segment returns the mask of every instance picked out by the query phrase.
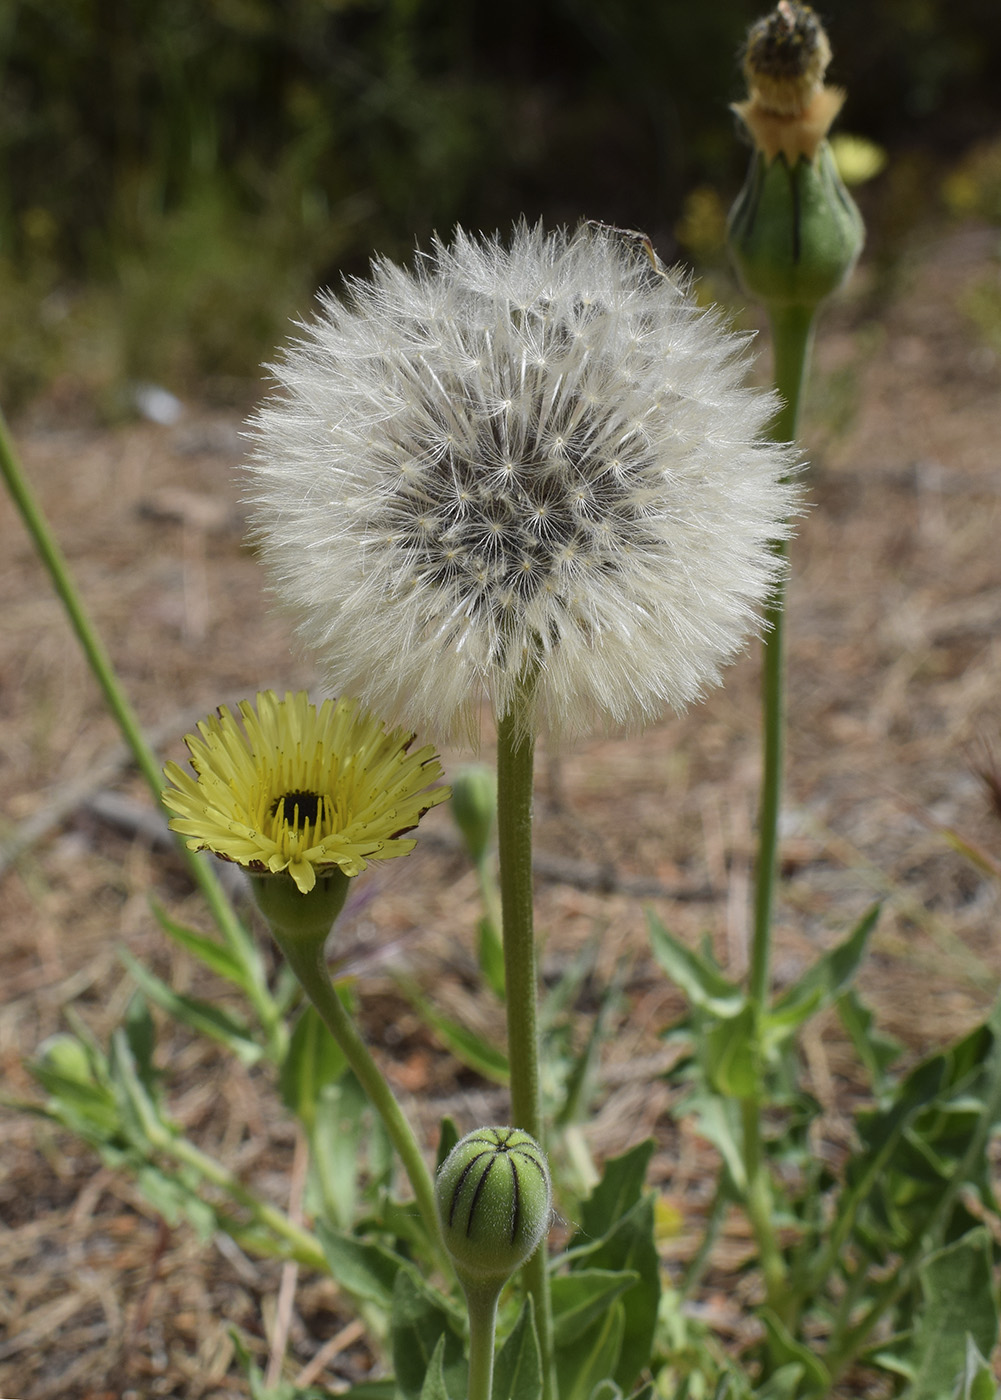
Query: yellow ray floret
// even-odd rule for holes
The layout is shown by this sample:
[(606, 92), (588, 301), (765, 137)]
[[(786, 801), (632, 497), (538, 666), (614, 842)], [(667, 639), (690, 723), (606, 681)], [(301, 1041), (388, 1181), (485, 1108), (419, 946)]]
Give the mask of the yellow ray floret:
[(400, 729), (387, 732), (380, 720), (349, 699), (325, 700), (317, 710), (304, 691), (281, 699), (268, 690), (238, 705), (243, 727), (226, 707), (197, 726), (199, 733), (185, 736), (195, 777), (173, 762), (163, 769), (172, 786), (163, 792), (163, 801), (175, 814), (169, 827), (187, 837), (190, 850), (206, 849), (257, 874), (288, 872), (303, 895), (311, 891), (318, 877), (337, 868), (352, 877), (365, 869), (369, 859), (385, 859), (409, 853), (416, 841), (402, 838), (428, 809), (449, 797), (448, 788), (427, 789), (442, 773), (431, 745), (410, 752), (413, 736)]

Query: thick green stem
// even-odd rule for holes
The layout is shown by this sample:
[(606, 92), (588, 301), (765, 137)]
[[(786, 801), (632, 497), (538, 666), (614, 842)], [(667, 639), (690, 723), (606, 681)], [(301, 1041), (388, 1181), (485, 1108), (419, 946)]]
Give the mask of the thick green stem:
[(497, 1307), (501, 1285), (494, 1281), (479, 1282), (471, 1280), (463, 1280), (469, 1323), (470, 1343), (467, 1400), (491, 1400), (492, 1394), (496, 1319)]
[[(88, 663), (109, 708), (158, 806), (164, 782), (161, 764), (145, 739), (140, 723), (121, 686), (109, 656), (83, 604), (67, 564), (23, 472), (5, 420), (0, 411), (0, 468), (11, 496), (20, 513), (37, 552), (49, 574), (54, 589), (62, 603)], [(279, 1016), (267, 988), (264, 970), (257, 948), (236, 915), (222, 887), (207, 861), (188, 849), (183, 838), (178, 838), (178, 848), (193, 878), (202, 891), (220, 933), (248, 973), (248, 992), (259, 1018), (273, 1043), (279, 1034)]]
[(299, 938), (284, 933), (272, 924), (273, 935), (289, 965), (339, 1046), (372, 1105), (379, 1114), (408, 1176), (423, 1220), (443, 1272), (448, 1276), (453, 1275), (440, 1239), (432, 1179), (412, 1130), (395, 1097), (344, 1007), (331, 981), (324, 956), (323, 940), (314, 938)]
[[(526, 686), (498, 724), (498, 840), (506, 987), (506, 1003), (510, 1073), (512, 1126), (522, 1128), (545, 1146), (541, 1106), (537, 1010), (538, 978), (533, 918), (532, 861), (532, 818), (534, 739), (527, 718), (529, 692)], [(533, 1298), (543, 1363), (544, 1400), (555, 1400), (556, 1386), (553, 1364), (552, 1316), (544, 1241), (522, 1270), (524, 1285)]]

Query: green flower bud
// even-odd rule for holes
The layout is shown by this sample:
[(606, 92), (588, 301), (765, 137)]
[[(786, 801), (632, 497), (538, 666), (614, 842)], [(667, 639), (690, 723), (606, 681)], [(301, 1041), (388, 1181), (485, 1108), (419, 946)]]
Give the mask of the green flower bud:
[(845, 280), (857, 260), (865, 236), (861, 217), (838, 172), (827, 136), (846, 96), (840, 89), (824, 86), (824, 76), (832, 54), (827, 35), (811, 8), (791, 0), (780, 0), (775, 9), (751, 28), (745, 52), (744, 68), (749, 99), (733, 106), (755, 147), (747, 179), (731, 211), (726, 239), (744, 290), (772, 307), (814, 308)]
[(483, 764), (468, 764), (455, 773), (452, 783), (451, 813), (467, 845), (471, 859), (478, 865), (486, 854), (496, 815), (496, 780), (492, 769)]
[(545, 1157), (535, 1140), (525, 1131), (508, 1127), (480, 1128), (461, 1139), (442, 1164), (436, 1180), (435, 1199), (444, 1242), (463, 1280), (503, 1282), (531, 1257), (548, 1230), (551, 1214), (551, 1181)]
[(838, 288), (850, 273), (861, 251), (865, 233), (860, 214), (840, 177), (828, 142), (822, 140), (813, 158), (803, 155), (791, 162), (783, 151), (770, 161), (760, 150), (754, 153), (746, 183), (732, 209), (728, 226), (728, 245), (743, 286), (749, 294), (770, 305), (813, 307)]

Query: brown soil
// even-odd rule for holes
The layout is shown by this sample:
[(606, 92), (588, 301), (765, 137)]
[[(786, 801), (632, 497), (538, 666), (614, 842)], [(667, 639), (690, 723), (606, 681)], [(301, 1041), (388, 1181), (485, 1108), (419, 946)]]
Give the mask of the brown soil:
[[(987, 740), (1001, 754), (1001, 478), (998, 468), (1000, 362), (960, 311), (966, 290), (998, 272), (998, 231), (970, 225), (924, 236), (880, 284), (866, 270), (822, 325), (806, 437), (812, 507), (794, 543), (790, 603), (789, 764), (774, 975), (785, 985), (880, 897), (885, 907), (860, 984), (880, 1023), (915, 1055), (973, 1025), (993, 1000), (1000, 969), (998, 882), (954, 848), (950, 831), (1001, 861), (1001, 831), (976, 768)], [(539, 766), (538, 843), (549, 858), (537, 886), (548, 978), (589, 940), (595, 949), (592, 993), (620, 970), (626, 1003), (605, 1057), (604, 1087), (585, 1134), (597, 1158), (656, 1134), (655, 1181), (681, 1222), (664, 1247), (669, 1268), (692, 1252), (709, 1188), (712, 1153), (688, 1126), (670, 1123), (670, 1091), (656, 1075), (671, 1059), (658, 1034), (682, 1008), (644, 949), (644, 903), (692, 943), (706, 932), (734, 973), (747, 967), (748, 895), (758, 772), (757, 649), (750, 651), (703, 706), (631, 740), (597, 740)], [(161, 854), (135, 815), (153, 808), (121, 758), (115, 729), (13, 509), (0, 500), (3, 839), (12, 851), (2, 883), (4, 997), (0, 1012), (0, 1063), (8, 1095), (35, 1093), (22, 1059), (65, 1023), (69, 1006), (104, 1040), (132, 995), (117, 953), (123, 944), (179, 988), (219, 996), (219, 986), (157, 932), (147, 902), (151, 891), (192, 923), (203, 917), (174, 856)], [(309, 663), (290, 658), (285, 624), (270, 613), (259, 566), (241, 540), (239, 417), (191, 409), (173, 429), (138, 423), (110, 430), (75, 425), (50, 404), (17, 427), (29, 473), (141, 719), (167, 756), (183, 758), (181, 735), (203, 713), (262, 688), (310, 685)], [(32, 1400), (160, 1396), (221, 1398), (245, 1394), (226, 1327), (244, 1328), (265, 1364), (281, 1270), (161, 1223), (132, 1184), (67, 1135), (8, 1111), (0, 1164), (0, 1394)], [(476, 991), (470, 931), (478, 914), (475, 882), (452, 840), (448, 811), (435, 811), (420, 850), (394, 868), (340, 937), (354, 948), (364, 1027), (430, 1143), (443, 1107), (465, 1127), (504, 1115), (503, 1096), (455, 1067), (401, 998), (390, 972), (404, 966), (450, 1015), (499, 1038), (497, 1006)], [(173, 1114), (199, 1142), (284, 1206), (295, 1140), (268, 1078), (165, 1026), (159, 1051)], [(370, 1358), (330, 1282), (301, 1278), (292, 1315), (286, 1376), (297, 1377), (326, 1344), (317, 1382), (335, 1389), (364, 1372)], [(804, 1070), (837, 1135), (858, 1075), (832, 1020), (807, 1035)], [(744, 1336), (740, 1305), (755, 1281), (727, 1275), (747, 1246), (739, 1220), (726, 1229), (701, 1307), (725, 1341)], [(108, 820), (108, 792), (132, 799), (121, 826)]]

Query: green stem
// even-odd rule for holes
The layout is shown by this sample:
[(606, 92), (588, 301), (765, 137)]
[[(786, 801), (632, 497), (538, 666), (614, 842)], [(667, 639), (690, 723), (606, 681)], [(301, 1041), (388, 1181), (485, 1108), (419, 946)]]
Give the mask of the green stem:
[[(164, 781), (161, 764), (145, 739), (140, 723), (121, 686), (109, 656), (96, 629), (86, 611), (67, 564), (25, 476), (4, 417), (0, 411), (0, 470), (39, 556), (47, 570), (106, 703), (159, 807)], [(280, 1020), (267, 988), (264, 970), (257, 947), (236, 915), (222, 887), (207, 861), (188, 849), (183, 838), (178, 838), (177, 845), (192, 877), (201, 890), (220, 934), (248, 973), (248, 994), (274, 1048)]]
[[(498, 786), (498, 843), (506, 985), (506, 1004), (510, 1073), (512, 1126), (524, 1129), (545, 1147), (541, 1106), (537, 1009), (538, 977), (533, 918), (532, 857), (532, 815), (534, 740), (528, 721), (529, 680), (499, 722), (497, 764)], [(557, 1394), (553, 1358), (552, 1315), (548, 1281), (546, 1251), (544, 1242), (522, 1269), (523, 1282), (534, 1301), (543, 1367), (544, 1400), (553, 1400)]]
[(760, 1105), (757, 1099), (745, 1099), (741, 1101), (744, 1164), (747, 1177), (745, 1206), (754, 1232), (764, 1277), (768, 1304), (783, 1318), (786, 1308), (786, 1270), (773, 1225), (773, 1206), (771, 1184), (766, 1163), (763, 1156), (760, 1123)]
[(470, 1333), (469, 1366), (467, 1400), (491, 1400), (492, 1394), (497, 1304), (501, 1288), (495, 1281), (480, 1282), (464, 1279), (463, 1284), (466, 1299)]
[[(763, 751), (754, 906), (754, 921), (748, 990), (757, 1023), (759, 1041), (761, 1017), (769, 1005), (773, 907), (777, 868), (778, 833), (783, 777), (784, 721), (784, 630), (785, 580), (778, 583), (766, 610), (762, 665)], [(763, 1156), (759, 1098), (755, 1096), (742, 1102), (743, 1146), (747, 1185), (746, 1206), (757, 1241), (769, 1302), (781, 1314), (785, 1305), (785, 1267), (772, 1225), (771, 1183)], [(775, 385), (782, 402), (770, 429), (776, 442), (791, 442), (795, 439), (812, 338), (814, 309), (800, 306), (774, 306), (770, 307)], [(773, 543), (774, 554), (784, 561), (788, 554), (785, 540)]]
[[(784, 625), (785, 582), (779, 584), (765, 613), (766, 630), (763, 647), (763, 769), (755, 889), (754, 926), (749, 985), (751, 998), (759, 1009), (766, 1006), (769, 998), (772, 913), (777, 861), (778, 823), (782, 792), (784, 719)], [(777, 306), (770, 308), (775, 384), (782, 403), (772, 425), (771, 434), (776, 442), (792, 442), (796, 435), (802, 391), (806, 376), (812, 339), (814, 313), (812, 308)], [(784, 560), (787, 554), (786, 541), (778, 541), (772, 546), (776, 555)]]
[(259, 1198), (239, 1181), (233, 1174), (186, 1139), (166, 1135), (154, 1145), (181, 1163), (195, 1168), (208, 1183), (222, 1190), (233, 1200), (247, 1209), (256, 1221), (288, 1243), (291, 1255), (299, 1263), (322, 1272), (329, 1273), (329, 1266), (321, 1248), (309, 1232), (293, 1223), (280, 1210)]
[(443, 1272), (451, 1278), (452, 1270), (442, 1247), (435, 1206), (433, 1182), (413, 1132), (393, 1093), (344, 1007), (331, 981), (325, 960), (323, 939), (290, 937), (272, 924), (272, 932), (284, 956), (322, 1019), (339, 1046), (372, 1105), (379, 1114), (408, 1176), (425, 1226)]

